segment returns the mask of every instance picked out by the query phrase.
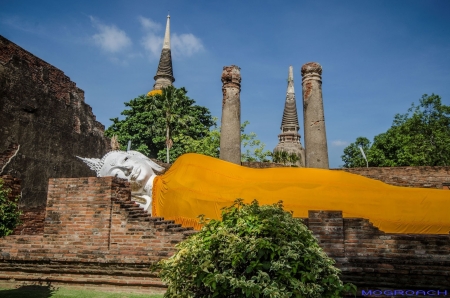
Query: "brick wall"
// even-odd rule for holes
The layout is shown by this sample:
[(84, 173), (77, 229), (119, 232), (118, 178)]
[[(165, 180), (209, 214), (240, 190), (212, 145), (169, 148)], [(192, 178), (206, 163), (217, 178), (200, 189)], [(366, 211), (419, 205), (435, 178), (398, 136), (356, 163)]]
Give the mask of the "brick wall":
[(432, 188), (436, 188), (441, 189), (450, 185), (450, 167), (436, 167), (425, 166), (421, 167), (381, 167), (359, 168), (353, 168), (333, 169), (336, 170), (341, 170), (385, 182), (385, 183), (397, 186)]
[(0, 152), (0, 176), (7, 165), (18, 152), (20, 146), (17, 144), (11, 143), (6, 150), (2, 152)]
[(24, 208), (20, 208), (22, 213), (20, 217), (21, 224), (16, 227), (13, 232), (13, 235), (35, 235), (42, 234), (44, 230), (45, 211), (45, 206), (38, 206), (40, 207)]
[(160, 280), (147, 269), (153, 263), (174, 253), (174, 245), (194, 232), (191, 228), (184, 228), (172, 221), (167, 221), (159, 217), (151, 217), (131, 201), (129, 182), (111, 177), (97, 178), (90, 177), (86, 178), (58, 178), (50, 179), (47, 205), (43, 233), (39, 235), (12, 235), (0, 240), (0, 280), (13, 280), (30, 283), (42, 281), (50, 282), (54, 284), (102, 285), (125, 286), (148, 291), (156, 291), (165, 287)]
[[(441, 167), (443, 166), (436, 167), (424, 166), (422, 167), (380, 167), (358, 168), (350, 168), (330, 169), (337, 171), (343, 171), (364, 176), (368, 178), (379, 180), (385, 183), (397, 186), (412, 187), (427, 188), (450, 189), (450, 167)], [(254, 162), (242, 162), (242, 166), (253, 168), (263, 168), (286, 167), (285, 165), (272, 163)]]
[[(9, 174), (22, 180), (22, 195), (20, 203), (23, 207), (30, 208), (46, 205), (47, 184), (49, 177), (85, 177), (96, 175), (75, 155), (98, 158), (104, 155), (110, 148), (109, 140), (103, 136), (104, 126), (96, 120), (91, 107), (84, 102), (84, 91), (77, 87), (64, 72), (35, 56), (2, 36), (0, 38), (0, 174)], [(20, 144), (20, 150), (16, 150)]]
[[(0, 240), (0, 282), (13, 279), (19, 282), (33, 283), (47, 281), (55, 285), (64, 284), (127, 287), (146, 292), (164, 291), (164, 286), (155, 274), (149, 273), (148, 268), (153, 262), (166, 258), (175, 252), (173, 245), (195, 232), (159, 217), (151, 217), (131, 201), (129, 183), (112, 177), (90, 178), (69, 178), (50, 179), (45, 224), (40, 235), (12, 235)], [(450, 235), (387, 234), (373, 226), (368, 220), (360, 218), (343, 218), (340, 211), (311, 211), (304, 221), (318, 240), (319, 244), (329, 256), (335, 259), (345, 282), (352, 282), (361, 289), (445, 289), (450, 283)]]
[(8, 175), (2, 175), (0, 178), (3, 182), (3, 186), (5, 189), (9, 189), (11, 190), (8, 197), (11, 199), (15, 198), (21, 194), (21, 180), (12, 176)]
[(277, 163), (263, 162), (241, 162), (241, 165), (246, 167), (253, 168), (274, 168), (285, 167), (289, 167), (289, 166)]
[[(20, 209), (22, 213), (20, 217), (21, 224), (14, 229), (13, 235), (29, 235), (42, 234), (44, 228), (45, 206), (30, 208), (25, 207), (21, 206)], [(16, 198), (16, 197), (21, 195), (21, 180), (13, 177), (9, 175), (4, 175), (0, 177), (4, 182), (4, 187), (12, 190), (9, 195), (10, 199)]]
[(342, 279), (346, 282), (350, 282), (358, 286), (359, 292), (363, 289), (416, 289), (420, 290), (427, 289), (433, 290), (438, 289), (444, 290), (449, 288), (450, 282), (450, 235), (396, 234), (387, 234), (372, 225), (368, 220), (360, 218), (342, 218), (342, 211), (309, 211), (309, 216), (304, 221), (318, 240), (319, 244), (329, 256), (336, 260), (338, 268), (342, 269)]

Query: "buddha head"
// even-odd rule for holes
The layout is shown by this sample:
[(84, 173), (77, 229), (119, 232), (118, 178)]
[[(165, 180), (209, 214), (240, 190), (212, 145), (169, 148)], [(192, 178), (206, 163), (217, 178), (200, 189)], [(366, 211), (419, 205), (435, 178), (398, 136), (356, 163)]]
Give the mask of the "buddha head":
[(126, 179), (130, 182), (132, 194), (133, 193), (147, 194), (151, 196), (151, 193), (153, 181), (156, 175), (153, 170), (162, 171), (164, 168), (160, 166), (141, 153), (136, 151), (112, 151), (104, 155), (102, 159), (90, 158), (85, 158), (77, 157), (84, 161), (91, 169), (95, 171), (98, 177), (111, 176)]

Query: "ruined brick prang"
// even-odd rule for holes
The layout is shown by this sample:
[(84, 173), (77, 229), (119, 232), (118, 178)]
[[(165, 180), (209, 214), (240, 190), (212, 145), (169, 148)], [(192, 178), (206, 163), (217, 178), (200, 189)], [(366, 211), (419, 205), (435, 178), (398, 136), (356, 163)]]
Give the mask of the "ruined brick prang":
[(323, 168), (328, 169), (329, 167), (327, 143), (325, 127), (324, 113), (322, 93), (322, 80), (321, 82), (322, 67), (317, 62), (309, 62), (302, 66), (301, 72), (302, 76), (303, 107), (304, 123), (305, 153), (305, 159), (306, 167), (313, 168)]
[(241, 84), (240, 67), (234, 65), (230, 66), (224, 66), (221, 79), (223, 84), (222, 89), (223, 94), (221, 126), (220, 149), (220, 159), (240, 165), (241, 159), (241, 138), (240, 123), (241, 125), (240, 116), (240, 90)]
[[(104, 137), (104, 126), (95, 119), (91, 107), (84, 102), (84, 91), (80, 89), (62, 71), (33, 55), (0, 35), (0, 163), (5, 164), (2, 174), (10, 174), (22, 180), (22, 197), (20, 203), (23, 207), (31, 208), (45, 205), (49, 177), (84, 177), (94, 175), (75, 155), (100, 158), (109, 150), (110, 143), (108, 139)], [(18, 151), (13, 150), (15, 146), (21, 146)]]

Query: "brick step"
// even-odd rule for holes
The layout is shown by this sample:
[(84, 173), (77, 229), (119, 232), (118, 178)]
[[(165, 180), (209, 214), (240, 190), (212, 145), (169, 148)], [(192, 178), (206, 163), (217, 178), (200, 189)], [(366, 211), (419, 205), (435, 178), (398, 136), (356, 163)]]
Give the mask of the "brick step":
[(188, 236), (196, 233), (198, 231), (194, 231), (192, 227), (184, 227), (180, 224), (176, 224), (174, 220), (166, 220), (162, 217), (156, 217), (152, 216), (136, 203), (130, 199), (126, 201), (119, 201), (121, 208), (125, 209), (128, 213), (128, 222), (153, 222), (153, 224), (159, 228), (162, 228), (168, 231), (179, 233), (181, 233)]
[(129, 211), (129, 215), (134, 217), (137, 216), (141, 216), (139, 215), (146, 216), (148, 215), (148, 212), (145, 211), (141, 209), (142, 210), (135, 210)]
[(162, 220), (154, 222), (155, 225), (166, 225), (175, 224), (175, 221), (171, 220)]
[[(193, 227), (192, 230), (188, 230), (184, 231), (183, 232), (184, 235), (188, 236), (198, 233), (198, 231), (194, 230), (193, 231)], [(187, 229), (189, 228), (184, 228)]]
[(180, 224), (173, 223), (175, 224), (167, 224), (166, 227), (168, 229), (178, 228), (182, 227), (182, 225)]
[(25, 282), (34, 282), (57, 283), (79, 284), (82, 285), (88, 284), (95, 285), (104, 285), (127, 286), (149, 287), (164, 288), (168, 287), (157, 278), (150, 278), (131, 276), (126, 277), (122, 276), (109, 276), (105, 273), (104, 277), (98, 276), (87, 276), (71, 274), (66, 274), (62, 275), (58, 274), (46, 274), (45, 276), (41, 274), (25, 274), (21, 272), (0, 272), (0, 280), (11, 280)]
[(184, 234), (185, 231), (187, 231), (185, 227), (174, 227), (172, 228), (167, 228), (168, 231), (176, 232), (180, 232)]
[(139, 205), (133, 201), (127, 202), (119, 201), (119, 202), (121, 206), (122, 207), (126, 208), (137, 207), (135, 206), (139, 207)]
[(134, 205), (136, 206), (126, 207), (126, 209), (130, 211), (143, 210), (143, 208), (138, 205)]

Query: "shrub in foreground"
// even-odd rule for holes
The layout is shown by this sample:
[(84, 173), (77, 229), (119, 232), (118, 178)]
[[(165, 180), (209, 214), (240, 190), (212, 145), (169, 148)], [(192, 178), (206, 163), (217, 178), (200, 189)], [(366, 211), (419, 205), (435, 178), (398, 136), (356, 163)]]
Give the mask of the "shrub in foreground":
[(221, 221), (213, 220), (206, 222), (201, 231), (177, 245), (177, 253), (168, 259), (160, 261), (154, 268), (160, 270), (159, 277), (169, 285), (165, 297), (342, 297), (344, 292), (356, 290), (353, 285), (343, 284), (339, 277), (339, 270), (333, 266), (334, 261), (325, 254), (311, 233), (300, 219), (293, 218), (292, 214), (283, 210), (282, 202), (273, 205), (259, 206), (257, 201), (245, 205), (241, 200), (236, 200), (234, 206), (223, 208)]

